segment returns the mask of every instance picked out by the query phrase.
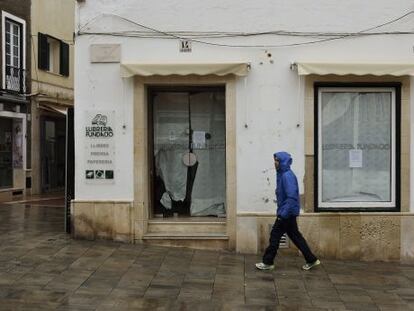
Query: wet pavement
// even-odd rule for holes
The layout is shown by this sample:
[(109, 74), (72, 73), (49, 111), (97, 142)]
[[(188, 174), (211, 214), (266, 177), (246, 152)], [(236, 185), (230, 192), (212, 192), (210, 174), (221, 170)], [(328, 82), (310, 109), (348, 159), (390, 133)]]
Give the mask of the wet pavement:
[(322, 265), (309, 272), (301, 271), (302, 257), (280, 256), (273, 272), (256, 271), (253, 264), (261, 258), (253, 255), (243, 255), (227, 252), (219, 252), (125, 244), (101, 241), (85, 241), (73, 240), (63, 232), (63, 207), (57, 202), (53, 204), (13, 205), (0, 205), (0, 310), (394, 310), (414, 310), (414, 265), (403, 265), (395, 263), (366, 263), (345, 261), (322, 260)]

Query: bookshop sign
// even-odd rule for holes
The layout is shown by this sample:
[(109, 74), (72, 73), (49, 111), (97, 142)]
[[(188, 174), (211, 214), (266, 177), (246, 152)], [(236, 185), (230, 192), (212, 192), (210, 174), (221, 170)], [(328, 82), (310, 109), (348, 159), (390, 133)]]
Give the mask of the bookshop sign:
[(84, 175), (87, 184), (108, 184), (116, 182), (114, 174), (115, 168), (115, 135), (114, 131), (115, 125), (115, 111), (87, 111), (85, 117), (86, 122), (84, 130), (85, 140), (86, 162)]

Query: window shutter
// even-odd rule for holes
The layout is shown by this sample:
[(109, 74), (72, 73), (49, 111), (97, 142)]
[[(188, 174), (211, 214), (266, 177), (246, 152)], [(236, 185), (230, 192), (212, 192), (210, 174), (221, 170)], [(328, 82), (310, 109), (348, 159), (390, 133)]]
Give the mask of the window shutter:
[(60, 41), (60, 74), (64, 76), (69, 76), (69, 45), (64, 42)]
[(38, 68), (44, 70), (49, 70), (49, 49), (47, 40), (47, 36), (41, 33), (38, 33)]

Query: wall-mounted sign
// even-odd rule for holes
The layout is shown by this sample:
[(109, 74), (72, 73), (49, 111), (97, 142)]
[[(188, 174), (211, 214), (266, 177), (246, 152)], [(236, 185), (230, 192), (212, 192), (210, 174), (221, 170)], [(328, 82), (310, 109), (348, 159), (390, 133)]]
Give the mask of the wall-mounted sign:
[(93, 184), (106, 184), (115, 182), (115, 178), (114, 174), (115, 168), (115, 134), (114, 130), (115, 126), (115, 111), (87, 111), (85, 117), (86, 117), (85, 132), (84, 131), (85, 139), (86, 162), (84, 176), (86, 183)]
[(196, 149), (200, 149), (205, 148), (206, 142), (206, 133), (203, 131), (193, 131), (193, 138), (192, 136), (193, 148)]
[(180, 40), (179, 43), (179, 48), (180, 52), (192, 52), (192, 42), (189, 40)]
[(119, 63), (121, 59), (121, 45), (119, 44), (92, 44), (90, 47), (90, 61), (93, 63)]
[(352, 149), (354, 150), (349, 150), (349, 167), (352, 168), (362, 168), (363, 164), (363, 157), (362, 150), (358, 149)]

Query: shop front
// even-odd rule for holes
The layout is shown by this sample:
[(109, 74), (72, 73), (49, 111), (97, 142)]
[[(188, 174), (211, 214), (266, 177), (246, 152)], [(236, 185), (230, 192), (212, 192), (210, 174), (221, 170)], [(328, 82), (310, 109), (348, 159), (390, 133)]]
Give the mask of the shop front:
[(6, 201), (24, 195), (26, 186), (26, 118), (26, 114), (7, 111), (0, 111), (0, 195), (1, 201)]
[[(414, 176), (412, 172), (413, 144), (414, 70), (409, 47), (412, 38), (400, 33), (398, 39), (387, 33), (363, 36), (358, 30), (378, 24), (378, 15), (366, 5), (366, 10), (345, 11), (360, 18), (352, 25), (336, 18), (329, 8), (313, 11), (303, 10), (297, 16), (297, 4), (259, 6), (248, 15), (239, 15), (233, 10), (222, 10), (218, 17), (216, 7), (206, 2), (196, 9), (213, 22), (201, 30), (199, 16), (191, 6), (176, 6), (174, 12), (183, 19), (170, 20), (163, 8), (149, 2), (144, 8), (154, 13), (149, 24), (144, 13), (129, 1), (129, 9), (113, 14), (100, 14), (110, 11), (115, 2), (79, 4), (80, 27), (77, 34), (78, 53), (76, 57), (77, 79), (75, 90), (76, 199), (71, 203), (75, 237), (92, 239), (99, 238), (158, 245), (232, 250), (242, 253), (260, 254), (267, 245), (277, 208), (275, 199), (276, 175), (272, 153), (283, 150), (291, 153), (293, 160), (292, 168), (298, 179), (301, 207), (298, 223), (311, 248), (322, 258), (413, 261), (414, 202), (412, 194)], [(283, 243), (288, 252), (298, 253), (288, 238)], [(262, 32), (263, 28), (289, 29), (293, 32)], [(400, 10), (387, 8), (389, 15), (392, 10), (397, 17)], [(405, 25), (386, 24), (398, 30)], [(322, 30), (330, 33), (318, 41)], [(382, 11), (384, 6), (377, 5), (375, 10)], [(103, 137), (110, 129), (113, 136)], [(234, 23), (235, 16), (244, 23)]]
[[(133, 93), (134, 187), (134, 201), (92, 202), (84, 202), (74, 201), (75, 236), (92, 238), (103, 237), (163, 245), (175, 245), (219, 249), (235, 249), (236, 236), (235, 232), (236, 194), (235, 83), (239, 76), (247, 75), (249, 65), (245, 63), (193, 64), (184, 63), (173, 65), (154, 64), (151, 68), (146, 64), (121, 64), (122, 85), (133, 84)], [(118, 128), (111, 120), (116, 120), (115, 114), (107, 114), (107, 126)], [(87, 221), (92, 218), (95, 224), (87, 232)], [(114, 137), (118, 136), (120, 131), (114, 130)], [(145, 66), (145, 76), (140, 70)], [(90, 122), (91, 117), (87, 117), (85, 122)], [(159, 74), (158, 70), (163, 70), (163, 76)], [(186, 74), (180, 74), (184, 67)], [(104, 115), (105, 111), (101, 109), (100, 114)], [(114, 168), (115, 176), (118, 169)]]
[(410, 260), (410, 228), (413, 217), (410, 213), (410, 116), (410, 65), (405, 66), (406, 73), (398, 70), (399, 64), (377, 65), (372, 67), (383, 69), (380, 74), (366, 67), (364, 72), (355, 72), (356, 68), (364, 71), (364, 66), (350, 63), (346, 70), (358, 75), (345, 75), (340, 66), (335, 67), (328, 75), (315, 72), (311, 75), (306, 75), (306, 89), (313, 94), (313, 98), (305, 101), (305, 105), (313, 105), (313, 110), (308, 112), (314, 116), (314, 123), (309, 125), (306, 131), (315, 133), (305, 140), (306, 149), (305, 210), (319, 214), (318, 220), (320, 236), (317, 244), (325, 256), (366, 260)]
[[(136, 124), (147, 124), (144, 128), (135, 130), (135, 145), (139, 151), (135, 156), (135, 198), (137, 212), (135, 222), (135, 240), (162, 245), (177, 245), (195, 247), (221, 249), (235, 248), (235, 198), (236, 194), (235, 115), (234, 83), (237, 78), (231, 72), (223, 76), (212, 75), (196, 76), (192, 75), (179, 77), (169, 76), (135, 77), (135, 95), (134, 100)], [(247, 74), (247, 64), (240, 64), (246, 71), (242, 74)]]

